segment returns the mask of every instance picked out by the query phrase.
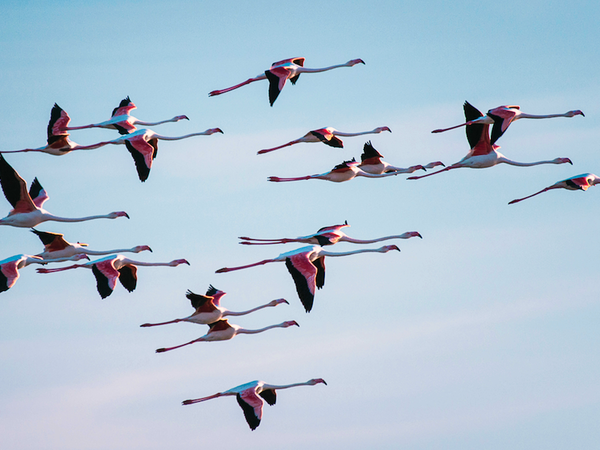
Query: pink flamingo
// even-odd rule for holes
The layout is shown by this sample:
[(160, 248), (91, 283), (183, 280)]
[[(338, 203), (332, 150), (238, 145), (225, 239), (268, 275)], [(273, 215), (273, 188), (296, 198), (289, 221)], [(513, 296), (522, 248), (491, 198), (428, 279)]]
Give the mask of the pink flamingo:
[(188, 322), (200, 324), (210, 324), (216, 322), (226, 316), (238, 316), (245, 315), (264, 308), (276, 306), (283, 303), (289, 304), (285, 299), (281, 298), (270, 302), (266, 304), (246, 311), (238, 312), (234, 312), (220, 306), (220, 299), (227, 293), (217, 289), (210, 285), (205, 295), (196, 294), (188, 290), (186, 296), (191, 302), (192, 306), (196, 311), (188, 317), (155, 324), (146, 323), (139, 326), (144, 327), (149, 327), (169, 324), (181, 322)]
[(182, 120), (190, 120), (186, 115), (179, 115), (167, 120), (155, 122), (144, 122), (130, 115), (130, 111), (137, 108), (128, 96), (120, 102), (119, 106), (113, 110), (110, 120), (99, 123), (73, 127), (68, 127), (66, 124), (62, 126), (62, 130), (66, 131), (71, 130), (77, 130), (89, 128), (103, 128), (116, 129), (120, 134), (125, 135), (130, 133), (136, 130), (136, 125), (151, 126), (171, 122), (176, 122)]
[(45, 264), (55, 262), (61, 262), (71, 260), (90, 259), (84, 254), (78, 254), (65, 257), (46, 259), (37, 256), (21, 254), (10, 257), (4, 260), (0, 261), (0, 293), (6, 291), (12, 287), (20, 276), (19, 270), (31, 264)]
[(276, 390), (281, 389), (286, 389), (298, 386), (313, 386), (320, 383), (327, 384), (322, 378), (316, 378), (303, 383), (297, 383), (286, 385), (269, 385), (262, 381), (253, 381), (213, 395), (206, 397), (195, 399), (186, 400), (181, 403), (184, 405), (189, 405), (224, 396), (236, 396), (237, 401), (243, 411), (247, 422), (251, 429), (254, 430), (259, 426), (262, 416), (263, 405), (265, 400), (271, 406), (276, 403)]
[(44, 252), (36, 255), (43, 258), (49, 258), (68, 257), (79, 253), (83, 253), (89, 255), (103, 255), (127, 252), (138, 253), (144, 251), (153, 251), (148, 245), (142, 245), (127, 249), (121, 249), (102, 251), (95, 251), (87, 249), (88, 244), (82, 243), (70, 243), (64, 239), (64, 234), (39, 231), (35, 229), (30, 230), (39, 237), (44, 246)]
[(336, 182), (343, 182), (348, 181), (360, 176), (370, 178), (381, 178), (389, 176), (396, 176), (400, 172), (393, 172), (378, 174), (369, 173), (358, 167), (358, 163), (354, 158), (350, 161), (346, 161), (336, 166), (330, 171), (322, 174), (318, 174), (300, 177), (286, 178), (282, 178), (274, 176), (269, 177), (267, 181), (276, 182), (280, 182), (299, 181), (313, 179), (318, 179)]
[(329, 146), (337, 148), (343, 148), (343, 141), (336, 136), (350, 137), (368, 134), (378, 134), (384, 131), (392, 132), (390, 128), (386, 126), (378, 127), (370, 131), (351, 133), (341, 132), (331, 127), (328, 127), (310, 131), (302, 137), (291, 141), (285, 144), (275, 147), (258, 151), (257, 154), (263, 154), (299, 143), (312, 143), (321, 142)]
[(396, 245), (388, 245), (377, 249), (365, 249), (343, 252), (330, 252), (325, 250), (319, 246), (309, 246), (300, 248), (289, 252), (283, 253), (275, 258), (263, 260), (252, 264), (229, 268), (222, 268), (216, 271), (216, 273), (221, 273), (243, 269), (275, 262), (284, 262), (294, 281), (298, 295), (307, 313), (311, 311), (313, 305), (316, 288), (320, 289), (324, 286), (325, 278), (325, 256), (336, 257), (371, 252), (385, 253), (392, 250), (401, 251)]
[[(50, 119), (47, 130), (47, 145), (43, 147), (32, 149), (28, 149), (4, 151), (0, 151), (0, 153), (42, 152), (57, 156), (61, 156), (69, 153), (74, 150), (80, 150), (84, 147), (77, 144), (69, 139), (69, 133), (64, 131), (71, 119), (67, 113), (55, 103), (51, 111)], [(84, 148), (90, 150), (101, 146), (104, 144), (95, 144)]]
[(255, 334), (276, 328), (287, 328), (291, 326), (299, 326), (297, 322), (293, 321), (287, 321), (280, 324), (272, 325), (259, 329), (245, 329), (233, 324), (229, 324), (228, 319), (221, 319), (213, 323), (207, 324), (210, 328), (207, 334), (201, 337), (186, 343), (172, 347), (162, 348), (157, 349), (155, 353), (161, 353), (199, 342), (205, 342), (229, 340), (239, 334)]
[(328, 71), (336, 68), (345, 67), (351, 67), (360, 63), (364, 64), (364, 61), (360, 59), (351, 60), (344, 64), (340, 64), (323, 68), (312, 69), (303, 67), (305, 58), (291, 58), (273, 63), (271, 67), (262, 74), (231, 87), (220, 90), (215, 90), (209, 93), (209, 96), (216, 96), (236, 89), (256, 81), (268, 79), (269, 83), (269, 102), (272, 107), (288, 79), (295, 85), (301, 73), (314, 73)]
[[(579, 115), (585, 116), (581, 110), (574, 110), (561, 114), (535, 115), (524, 113), (520, 111), (520, 106), (514, 105), (505, 105), (489, 110), (486, 116), (481, 115), (462, 124), (443, 129), (437, 129), (432, 131), (432, 133), (438, 133), (464, 126), (476, 124), (482, 124), (493, 125), (491, 136), (491, 144), (493, 145), (504, 133), (511, 123), (519, 119), (527, 118), (530, 119), (540, 119), (560, 117), (573, 117)], [(464, 105), (468, 105), (467, 101)]]
[(137, 266), (164, 266), (175, 267), (181, 264), (189, 264), (188, 260), (182, 259), (174, 260), (167, 263), (153, 263), (134, 261), (129, 259), (122, 255), (111, 255), (109, 256), (83, 264), (77, 264), (61, 268), (53, 269), (37, 269), (38, 273), (53, 273), (78, 268), (87, 268), (92, 270), (97, 282), (97, 289), (101, 297), (105, 298), (111, 295), (116, 285), (117, 278), (125, 288), (130, 292), (136, 289), (137, 281)]
[(560, 181), (537, 192), (531, 195), (518, 199), (513, 200), (508, 204), (513, 204), (553, 189), (563, 188), (569, 190), (579, 190), (586, 191), (589, 187), (600, 183), (600, 177), (590, 173), (589, 173), (579, 175)]
[(569, 158), (557, 158), (553, 160), (527, 163), (518, 162), (507, 159), (504, 155), (497, 151), (500, 147), (491, 143), (489, 133), (489, 123), (476, 123), (477, 118), (483, 117), (483, 114), (469, 103), (465, 101), (464, 108), (465, 116), (468, 122), (472, 122), (472, 124), (466, 126), (466, 130), (467, 138), (471, 147), (470, 151), (462, 160), (436, 172), (421, 176), (410, 177), (406, 178), (411, 181), (454, 169), (465, 167), (478, 169), (491, 167), (501, 163), (522, 167), (533, 166), (543, 164), (562, 164), (566, 163), (573, 164)]
[(414, 237), (423, 238), (418, 232), (408, 232), (398, 235), (387, 236), (379, 238), (367, 240), (361, 240), (350, 238), (341, 229), (349, 226), (346, 220), (344, 224), (324, 227), (320, 229), (314, 234), (309, 235), (296, 238), (266, 239), (258, 239), (246, 237), (238, 237), (244, 241), (239, 244), (248, 245), (260, 245), (283, 244), (293, 242), (297, 242), (322, 246), (333, 245), (339, 242), (346, 242), (358, 244), (368, 244), (393, 239), (408, 239)]
[(33, 182), (28, 193), (27, 189), (26, 182), (6, 161), (0, 153), (0, 182), (5, 196), (14, 208), (9, 213), (7, 217), (0, 219), (0, 225), (8, 225), (18, 227), (33, 227), (45, 221), (72, 222), (78, 222), (103, 218), (110, 219), (114, 219), (120, 217), (129, 217), (125, 211), (114, 212), (104, 215), (99, 215), (76, 218), (66, 218), (53, 215), (44, 210), (42, 206), (49, 197), (36, 177)]
[(193, 133), (177, 137), (170, 137), (159, 135), (151, 130), (147, 129), (141, 129), (114, 140), (102, 142), (89, 147), (83, 146), (78, 149), (84, 149), (111, 144), (118, 145), (125, 145), (134, 159), (139, 178), (143, 183), (148, 178), (153, 161), (156, 157), (158, 149), (158, 140), (179, 140), (188, 138), (194, 136), (207, 135), (211, 135), (215, 133), (223, 133), (220, 128), (214, 128), (201, 132)]
[(410, 166), (409, 168), (402, 168), (393, 166), (382, 160), (383, 156), (373, 147), (370, 141), (364, 144), (362, 156), (361, 157), (361, 163), (357, 166), (367, 173), (378, 174), (393, 172), (400, 173), (412, 173), (420, 169), (424, 170), (435, 167), (439, 165), (446, 166), (440, 161), (431, 162), (425, 166), (421, 165)]

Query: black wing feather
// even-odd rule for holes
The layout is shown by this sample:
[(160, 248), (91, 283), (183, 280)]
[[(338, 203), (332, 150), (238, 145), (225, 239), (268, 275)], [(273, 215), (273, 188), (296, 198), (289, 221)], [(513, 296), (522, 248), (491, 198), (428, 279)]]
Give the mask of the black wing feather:
[(118, 269), (119, 273), (120, 273), (119, 280), (123, 286), (130, 292), (136, 289), (137, 281), (137, 267), (130, 264), (128, 264)]
[[(466, 125), (466, 134), (470, 147), (470, 148), (474, 148), (477, 144), (481, 138), (485, 124)], [(483, 116), (483, 114), (476, 108), (469, 103), (466, 100), (463, 106), (466, 121), (471, 121)]]
[(242, 409), (247, 422), (251, 429), (254, 430), (259, 426), (261, 420), (255, 416), (254, 408), (243, 400), (239, 392), (236, 397), (238, 403)]
[(266, 390), (262, 390), (259, 394), (270, 406), (275, 405), (276, 401), (276, 391), (273, 389), (264, 389)]
[(313, 263), (316, 267), (317, 268), (316, 283), (317, 288), (320, 289), (324, 286), (325, 278), (325, 258), (326, 257), (322, 256), (313, 261)]
[(288, 269), (294, 281), (298, 295), (307, 313), (311, 311), (314, 301), (314, 294), (312, 294), (308, 286), (307, 281), (303, 275), (295, 268), (290, 258), (286, 258), (285, 262)]
[(382, 158), (383, 156), (372, 146), (371, 141), (369, 141), (363, 145), (363, 153), (361, 156), (361, 161), (363, 161), (370, 158), (377, 157)]
[(111, 116), (112, 117), (114, 116), (118, 109), (127, 106), (131, 101), (128, 95), (126, 98), (121, 101), (118, 107), (114, 108), (112, 113)]
[(36, 176), (33, 181), (30, 188), (29, 193), (30, 197), (33, 199), (37, 198), (39, 194), (43, 189), (43, 188)]
[(0, 154), (0, 182), (3, 191), (6, 198), (13, 207), (16, 207), (21, 195), (21, 185), (24, 181), (4, 158), (2, 154)]
[(97, 265), (92, 265), (92, 271), (96, 279), (97, 283), (97, 289), (100, 295), (103, 299), (111, 295), (113, 291), (109, 286), (108, 279), (96, 266)]
[(280, 93), (279, 84), (279, 78), (270, 71), (268, 69), (265, 74), (269, 82), (269, 102), (272, 107), (274, 103), (278, 97)]
[(144, 156), (134, 148), (132, 144), (126, 139), (125, 144), (133, 158), (139, 178), (142, 182), (146, 181), (148, 177), (151, 169), (147, 167)]
[(494, 124), (493, 124), (491, 133), (490, 142), (493, 145), (504, 133), (504, 131), (502, 131), (502, 127), (503, 119), (500, 117), (494, 114), (492, 114), (488, 112), (488, 116), (492, 118), (494, 120)]
[(203, 305), (208, 301), (211, 300), (212, 297), (205, 296), (193, 293), (192, 291), (188, 290), (186, 293), (186, 298), (188, 298), (191, 302), (192, 307), (196, 309)]

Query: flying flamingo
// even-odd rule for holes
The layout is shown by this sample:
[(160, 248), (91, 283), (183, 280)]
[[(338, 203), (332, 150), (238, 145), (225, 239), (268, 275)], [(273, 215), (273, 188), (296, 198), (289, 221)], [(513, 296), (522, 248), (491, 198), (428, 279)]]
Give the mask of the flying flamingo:
[[(71, 119), (67, 113), (55, 103), (51, 111), (51, 115), (47, 129), (47, 145), (43, 147), (32, 149), (28, 149), (4, 151), (0, 151), (0, 153), (40, 152), (42, 152), (57, 156), (64, 155), (74, 150), (79, 150), (83, 147), (69, 139), (69, 133), (64, 131)], [(97, 145), (85, 146), (85, 149), (91, 150), (102, 146), (104, 144), (95, 144)]]
[[(561, 114), (535, 115), (524, 113), (520, 111), (520, 106), (514, 105), (505, 105), (494, 108), (488, 111), (487, 115), (481, 115), (462, 124), (443, 129), (437, 129), (432, 131), (432, 133), (438, 133), (443, 132), (463, 126), (477, 124), (482, 124), (493, 125), (491, 135), (491, 144), (493, 145), (504, 133), (511, 123), (519, 119), (527, 118), (530, 119), (540, 119), (560, 117), (573, 117), (579, 115), (585, 116), (581, 110), (574, 110)], [(467, 101), (464, 106), (468, 105)]]
[(336, 136), (350, 137), (368, 134), (378, 134), (384, 131), (392, 132), (390, 128), (386, 126), (374, 128), (374, 130), (354, 133), (341, 132), (331, 127), (328, 127), (310, 131), (302, 137), (291, 141), (285, 144), (275, 147), (258, 151), (257, 154), (263, 154), (302, 142), (311, 143), (321, 142), (329, 146), (337, 148), (343, 148), (343, 141)]
[(348, 242), (358, 244), (368, 244), (393, 239), (408, 239), (414, 237), (423, 238), (418, 232), (407, 232), (400, 235), (394, 235), (368, 240), (361, 240), (350, 238), (341, 229), (349, 226), (346, 220), (344, 224), (324, 227), (320, 229), (314, 234), (309, 235), (296, 238), (266, 239), (258, 239), (246, 237), (238, 237), (243, 240), (240, 244), (247, 245), (260, 245), (283, 244), (293, 242), (297, 242), (322, 246), (333, 245), (339, 242)]
[(288, 79), (295, 85), (301, 73), (313, 73), (322, 72), (342, 67), (351, 67), (360, 63), (364, 64), (364, 61), (360, 59), (351, 60), (344, 64), (340, 64), (323, 68), (312, 69), (303, 67), (305, 58), (291, 58), (273, 63), (271, 67), (262, 74), (231, 87), (220, 90), (215, 90), (209, 93), (209, 96), (216, 96), (233, 90), (256, 81), (268, 79), (269, 83), (269, 102), (272, 107)]
[(325, 278), (325, 256), (336, 257), (371, 252), (385, 253), (392, 250), (401, 250), (395, 245), (389, 245), (376, 249), (365, 249), (343, 252), (330, 252), (325, 250), (319, 246), (309, 246), (300, 248), (289, 252), (283, 253), (275, 258), (263, 260), (252, 264), (229, 268), (222, 268), (216, 271), (216, 273), (221, 273), (243, 269), (274, 262), (285, 262), (287, 268), (294, 280), (297, 292), (306, 312), (310, 312), (312, 308), (316, 289), (320, 289), (324, 286)]
[(435, 167), (439, 165), (445, 166), (441, 161), (437, 161), (427, 164), (427, 166), (419, 165), (411, 166), (408, 168), (402, 168), (393, 166), (382, 160), (383, 156), (372, 146), (371, 141), (369, 141), (363, 145), (363, 152), (361, 156), (361, 163), (357, 166), (361, 169), (366, 172), (374, 174), (379, 174), (392, 172), (401, 173), (412, 173), (420, 169), (424, 170)]
[(158, 140), (179, 140), (201, 135), (211, 135), (215, 133), (223, 133), (220, 128), (214, 128), (201, 132), (193, 133), (177, 137), (170, 137), (159, 135), (148, 129), (141, 129), (114, 140), (101, 142), (92, 146), (82, 146), (78, 149), (84, 149), (111, 144), (117, 145), (122, 144), (126, 145), (134, 160), (139, 178), (143, 182), (148, 178), (153, 161), (156, 157), (158, 149)]
[(509, 204), (513, 204), (553, 189), (563, 188), (570, 190), (581, 190), (586, 191), (589, 187), (600, 183), (600, 177), (590, 173), (578, 175), (558, 182), (545, 188), (540, 191), (528, 196), (510, 201)]
[(267, 181), (276, 182), (280, 182), (299, 181), (313, 179), (320, 179), (335, 182), (343, 182), (351, 180), (358, 176), (370, 178), (381, 178), (389, 176), (394, 176), (398, 175), (398, 172), (392, 172), (380, 174), (373, 174), (365, 171), (358, 167), (359, 163), (353, 158), (352, 160), (344, 162), (336, 166), (330, 171), (322, 174), (318, 174), (300, 177), (286, 178), (282, 178), (274, 176), (269, 177)]
[(125, 211), (114, 212), (104, 215), (99, 215), (76, 218), (66, 218), (53, 215), (42, 208), (43, 204), (49, 197), (36, 177), (32, 183), (29, 192), (27, 192), (26, 182), (6, 161), (2, 155), (0, 155), (0, 182), (6, 199), (10, 202), (14, 209), (9, 212), (8, 216), (0, 220), (0, 225), (8, 225), (18, 227), (33, 227), (45, 221), (72, 222), (78, 222), (102, 218), (113, 219), (120, 217), (129, 217)]
[(287, 321), (280, 324), (272, 325), (259, 329), (245, 329), (233, 324), (229, 324), (228, 319), (221, 319), (213, 323), (208, 324), (209, 330), (207, 334), (201, 337), (186, 343), (177, 346), (157, 349), (155, 353), (160, 353), (172, 350), (198, 342), (205, 342), (229, 340), (239, 334), (256, 334), (275, 328), (286, 328), (292, 326), (299, 326), (297, 322), (293, 321)]
[(91, 269), (97, 281), (97, 289), (101, 297), (105, 298), (111, 295), (116, 285), (117, 278), (125, 288), (130, 292), (136, 289), (137, 281), (137, 266), (166, 266), (175, 267), (181, 264), (189, 264), (188, 260), (182, 259), (174, 260), (167, 263), (153, 263), (134, 261), (129, 259), (122, 255), (111, 255), (109, 256), (83, 264), (77, 264), (70, 266), (54, 269), (37, 269), (38, 273), (51, 273), (78, 268), (86, 268)]
[(0, 261), (0, 293), (5, 291), (12, 287), (16, 282), (20, 275), (19, 270), (33, 263), (40, 264), (45, 264), (55, 262), (61, 262), (69, 260), (74, 260), (89, 259), (86, 255), (82, 253), (66, 257), (62, 257), (49, 259), (45, 259), (38, 256), (27, 255), (23, 254), (13, 256), (4, 260)]
[(186, 296), (191, 302), (192, 306), (196, 311), (188, 317), (165, 322), (152, 324), (148, 323), (140, 325), (142, 327), (149, 327), (174, 323), (182, 322), (188, 322), (200, 324), (210, 324), (216, 322), (226, 316), (238, 316), (245, 315), (258, 310), (268, 307), (273, 307), (283, 303), (289, 304), (285, 299), (281, 298), (270, 302), (264, 305), (256, 307), (247, 311), (237, 312), (230, 311), (225, 308), (220, 306), (220, 300), (226, 293), (217, 289), (210, 285), (205, 295), (196, 294), (188, 290)]
[(313, 386), (320, 383), (327, 384), (322, 378), (316, 378), (303, 383), (298, 383), (286, 385), (269, 385), (262, 381), (253, 381), (213, 395), (206, 397), (195, 399), (186, 400), (181, 403), (184, 405), (189, 405), (224, 396), (236, 396), (237, 401), (243, 411), (247, 422), (251, 429), (254, 430), (259, 426), (262, 416), (262, 409), (265, 400), (271, 406), (276, 403), (276, 390), (308, 385)]
[(187, 116), (183, 115), (179, 115), (169, 119), (156, 122), (144, 122), (130, 115), (130, 111), (137, 108), (128, 96), (120, 102), (119, 106), (113, 110), (110, 120), (99, 123), (73, 127), (69, 127), (65, 124), (62, 128), (63, 131), (86, 129), (87, 128), (103, 128), (116, 129), (120, 134), (125, 135), (130, 133), (136, 130), (136, 125), (151, 126), (171, 122), (176, 122), (184, 119), (189, 120)]
[(494, 166), (501, 163), (517, 166), (531, 166), (543, 164), (561, 164), (566, 163), (573, 164), (569, 158), (557, 158), (553, 160), (527, 163), (523, 163), (510, 160), (496, 150), (501, 147), (491, 143), (489, 133), (489, 123), (477, 123), (476, 119), (484, 116), (481, 112), (466, 101), (464, 107), (465, 116), (468, 122), (474, 123), (466, 126), (466, 132), (468, 141), (471, 147), (470, 151), (462, 160), (436, 172), (420, 176), (408, 177), (407, 180), (414, 180), (441, 173), (450, 170), (464, 167), (469, 168), (486, 168)]
[(44, 252), (36, 255), (43, 258), (50, 258), (67, 257), (79, 253), (83, 253), (89, 255), (103, 255), (127, 252), (138, 253), (144, 251), (153, 251), (150, 247), (146, 245), (137, 246), (129, 249), (120, 249), (104, 251), (95, 251), (87, 249), (88, 244), (82, 243), (70, 243), (65, 240), (63, 234), (39, 231), (35, 229), (30, 230), (39, 237), (44, 246)]

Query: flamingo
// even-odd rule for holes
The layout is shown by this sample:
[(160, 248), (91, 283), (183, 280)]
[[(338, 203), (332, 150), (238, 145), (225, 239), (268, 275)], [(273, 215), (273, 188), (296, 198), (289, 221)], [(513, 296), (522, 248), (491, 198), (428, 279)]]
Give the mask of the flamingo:
[(175, 267), (181, 264), (190, 264), (186, 259), (179, 259), (164, 263), (150, 263), (131, 260), (122, 255), (109, 255), (109, 256), (83, 264), (77, 264), (70, 266), (54, 269), (37, 269), (38, 273), (51, 273), (78, 268), (87, 268), (92, 270), (97, 282), (97, 289), (102, 299), (111, 295), (116, 285), (117, 278), (125, 288), (130, 292), (136, 289), (137, 281), (137, 266), (164, 266)]
[(302, 137), (291, 141), (285, 144), (275, 147), (258, 151), (257, 154), (265, 154), (285, 147), (304, 142), (311, 143), (321, 142), (329, 146), (337, 148), (343, 148), (343, 141), (336, 136), (350, 137), (368, 134), (378, 134), (384, 131), (392, 132), (390, 128), (386, 126), (378, 127), (370, 131), (368, 131), (353, 133), (341, 132), (331, 127), (327, 127), (310, 131)]
[(239, 334), (255, 334), (276, 328), (287, 328), (291, 326), (299, 326), (296, 321), (288, 321), (278, 324), (272, 325), (259, 329), (245, 329), (233, 324), (229, 324), (228, 319), (221, 319), (213, 323), (208, 324), (209, 330), (207, 334), (201, 337), (186, 343), (172, 347), (162, 348), (157, 349), (155, 353), (161, 353), (199, 342), (205, 342), (229, 340)]
[(252, 264), (229, 268), (222, 268), (216, 271), (216, 273), (223, 273), (243, 269), (274, 262), (284, 262), (294, 281), (298, 295), (307, 313), (311, 311), (313, 305), (316, 288), (320, 289), (324, 286), (325, 278), (325, 256), (336, 257), (371, 252), (385, 253), (392, 250), (401, 251), (396, 245), (388, 245), (377, 249), (365, 249), (343, 252), (330, 252), (325, 250), (319, 246), (307, 246), (289, 252), (283, 253), (275, 258), (263, 260)]
[(246, 237), (238, 237), (243, 241), (239, 244), (248, 245), (260, 245), (283, 244), (293, 242), (297, 242), (322, 246), (333, 245), (339, 242), (348, 242), (358, 244), (368, 244), (393, 239), (408, 239), (414, 237), (422, 238), (419, 232), (408, 232), (398, 235), (387, 236), (379, 238), (367, 240), (361, 240), (350, 238), (341, 229), (349, 226), (346, 220), (344, 224), (324, 227), (320, 229), (314, 234), (309, 235), (296, 238), (268, 239), (258, 239)]
[[(530, 119), (540, 119), (560, 117), (573, 117), (579, 115), (585, 116), (581, 110), (574, 110), (561, 114), (535, 115), (524, 113), (520, 111), (520, 106), (516, 105), (504, 105), (492, 109), (488, 111), (487, 115), (481, 115), (462, 124), (443, 129), (437, 129), (432, 131), (432, 133), (439, 133), (464, 126), (476, 124), (482, 124), (493, 125), (491, 135), (491, 144), (493, 145), (504, 133), (511, 123), (519, 119), (527, 118)], [(467, 101), (464, 105), (468, 105)]]
[(318, 174), (300, 177), (286, 178), (282, 178), (274, 176), (269, 177), (267, 181), (276, 182), (280, 182), (299, 181), (313, 179), (319, 179), (326, 180), (338, 183), (348, 181), (360, 176), (370, 178), (380, 178), (398, 175), (399, 172), (393, 172), (378, 174), (369, 173), (358, 167), (359, 163), (353, 158), (352, 160), (344, 162), (336, 166), (330, 171), (322, 174)]
[(152, 324), (148, 323), (140, 325), (142, 327), (149, 327), (174, 323), (182, 322), (188, 322), (200, 324), (211, 324), (221, 319), (226, 316), (238, 316), (245, 315), (258, 310), (268, 307), (273, 307), (283, 303), (289, 304), (285, 299), (281, 298), (270, 302), (264, 305), (256, 307), (247, 311), (237, 312), (230, 311), (225, 308), (220, 306), (220, 300), (226, 293), (217, 289), (210, 285), (205, 295), (196, 294), (188, 290), (186, 296), (191, 302), (192, 306), (196, 311), (188, 317), (165, 322)]
[(37, 256), (22, 254), (13, 256), (4, 260), (0, 261), (0, 293), (8, 290), (15, 284), (20, 275), (19, 270), (31, 264), (45, 264), (55, 262), (61, 262), (69, 260), (73, 260), (90, 259), (84, 254), (80, 253), (72, 256), (46, 259)]
[(120, 102), (119, 106), (113, 110), (110, 120), (99, 123), (73, 127), (68, 127), (67, 124), (63, 125), (61, 129), (64, 131), (85, 129), (88, 128), (104, 128), (115, 129), (122, 135), (128, 134), (136, 130), (136, 125), (151, 126), (171, 122), (177, 122), (181, 120), (190, 120), (186, 115), (179, 115), (169, 119), (156, 122), (144, 122), (130, 115), (129, 112), (138, 107), (132, 102), (128, 96)]
[(313, 386), (320, 383), (327, 384), (322, 378), (317, 378), (301, 383), (297, 383), (286, 385), (271, 385), (267, 384), (263, 381), (256, 380), (210, 396), (196, 399), (184, 400), (181, 405), (189, 405), (224, 396), (236, 396), (237, 401), (243, 411), (247, 422), (251, 429), (254, 430), (259, 426), (262, 416), (262, 408), (265, 400), (271, 406), (276, 403), (276, 390), (281, 389), (286, 389), (298, 386)]
[(464, 167), (469, 168), (486, 168), (494, 166), (501, 163), (523, 167), (544, 164), (562, 164), (566, 163), (573, 164), (569, 158), (557, 158), (553, 160), (527, 163), (518, 162), (507, 159), (504, 155), (496, 150), (501, 147), (491, 143), (489, 133), (489, 123), (478, 123), (477, 119), (484, 116), (481, 112), (466, 101), (464, 105), (464, 110), (467, 123), (472, 122), (472, 124), (466, 126), (466, 130), (467, 138), (471, 147), (470, 151), (462, 160), (436, 172), (420, 176), (408, 177), (407, 180), (414, 180), (441, 173), (450, 170)]
[(87, 249), (88, 244), (82, 243), (70, 243), (65, 240), (63, 234), (39, 231), (35, 229), (30, 230), (38, 236), (44, 245), (44, 252), (37, 255), (38, 257), (47, 258), (67, 257), (79, 253), (83, 253), (89, 255), (103, 255), (127, 252), (138, 253), (144, 251), (153, 251), (148, 245), (142, 245), (127, 249), (120, 249), (104, 251), (95, 251)]
[[(69, 153), (74, 150), (81, 150), (84, 146), (79, 145), (69, 139), (69, 133), (64, 131), (71, 119), (67, 113), (55, 103), (51, 111), (51, 115), (47, 129), (47, 145), (43, 147), (33, 149), (29, 149), (2, 151), (0, 153), (42, 152), (57, 156), (61, 156)], [(102, 146), (102, 144), (96, 144), (84, 147), (85, 149), (91, 150)]]
[(0, 153), (0, 183), (5, 196), (14, 208), (9, 212), (8, 216), (0, 220), (0, 225), (8, 225), (18, 227), (33, 227), (45, 221), (72, 222), (78, 222), (103, 218), (110, 219), (114, 219), (120, 217), (129, 217), (125, 211), (114, 212), (104, 215), (99, 215), (76, 218), (66, 218), (52, 215), (41, 207), (49, 197), (36, 177), (32, 183), (29, 192), (27, 192), (26, 182), (8, 163)]
[(556, 182), (556, 183), (528, 196), (510, 201), (509, 204), (513, 204), (553, 189), (563, 188), (569, 190), (579, 190), (586, 191), (590, 187), (600, 183), (600, 177), (590, 173), (578, 175), (561, 181)]
[(273, 63), (270, 69), (266, 70), (264, 73), (249, 79), (241, 83), (225, 89), (211, 91), (208, 97), (219, 95), (233, 90), (256, 81), (268, 79), (269, 83), (269, 100), (271, 107), (279, 95), (285, 84), (288, 79), (295, 85), (301, 73), (314, 73), (328, 71), (336, 68), (345, 67), (351, 67), (360, 63), (365, 64), (363, 60), (359, 59), (351, 60), (344, 64), (340, 64), (323, 68), (312, 69), (303, 67), (305, 59), (300, 57), (287, 59)]
[(401, 173), (412, 173), (420, 169), (424, 170), (435, 167), (439, 165), (445, 166), (441, 161), (437, 161), (427, 164), (427, 166), (419, 165), (411, 166), (408, 168), (401, 168), (393, 166), (382, 160), (383, 156), (372, 146), (371, 141), (369, 141), (363, 145), (363, 152), (361, 156), (361, 163), (357, 166), (361, 169), (366, 172), (374, 174), (379, 174), (392, 172)]
[(160, 135), (148, 129), (141, 129), (114, 140), (101, 142), (90, 147), (82, 146), (78, 149), (86, 149), (110, 144), (119, 145), (126, 145), (134, 160), (139, 178), (143, 183), (148, 178), (153, 161), (156, 157), (158, 149), (158, 140), (179, 140), (201, 135), (211, 135), (215, 133), (224, 133), (220, 128), (214, 128), (201, 132), (193, 133), (177, 137), (169, 137)]

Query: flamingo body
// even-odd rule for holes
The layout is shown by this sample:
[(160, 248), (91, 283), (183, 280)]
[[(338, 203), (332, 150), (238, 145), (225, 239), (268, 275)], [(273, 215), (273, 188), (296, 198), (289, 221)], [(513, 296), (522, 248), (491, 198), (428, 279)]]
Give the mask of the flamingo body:
[(66, 267), (55, 269), (37, 269), (38, 273), (50, 273), (79, 268), (86, 268), (91, 269), (96, 279), (98, 292), (102, 299), (110, 296), (116, 287), (117, 279), (130, 292), (136, 289), (137, 283), (137, 266), (166, 266), (175, 267), (181, 264), (189, 264), (188, 260), (182, 259), (174, 260), (167, 263), (152, 263), (136, 261), (131, 260), (122, 255), (111, 255), (83, 264), (78, 264)]
[(280, 386), (267, 384), (263, 381), (256, 380), (210, 396), (197, 399), (186, 400), (182, 402), (183, 406), (197, 403), (222, 396), (236, 396), (237, 401), (243, 411), (247, 422), (251, 430), (255, 430), (261, 422), (262, 416), (263, 405), (265, 401), (270, 405), (274, 405), (277, 399), (276, 390), (305, 385), (313, 386), (320, 383), (327, 384), (322, 378), (312, 379), (306, 382)]
[(0, 182), (3, 191), (6, 198), (13, 207), (8, 216), (0, 220), (0, 225), (6, 225), (31, 228), (45, 221), (72, 222), (77, 222), (103, 218), (110, 219), (114, 219), (120, 217), (129, 217), (125, 211), (114, 212), (104, 215), (89, 216), (80, 218), (65, 218), (53, 215), (41, 207), (49, 198), (47, 193), (36, 178), (32, 183), (29, 192), (27, 191), (26, 182), (8, 163), (0, 153)]
[(559, 181), (554, 184), (543, 189), (542, 190), (523, 198), (513, 200), (508, 204), (513, 204), (540, 194), (547, 191), (560, 188), (574, 191), (579, 190), (586, 191), (590, 187), (600, 183), (600, 177), (590, 173), (584, 173), (586, 174), (577, 175), (564, 180)]
[(269, 82), (269, 102), (272, 107), (278, 97), (288, 78), (292, 84), (296, 83), (301, 73), (313, 73), (326, 71), (341, 67), (351, 67), (360, 63), (364, 64), (364, 60), (358, 59), (351, 60), (346, 63), (322, 68), (313, 69), (304, 67), (305, 58), (297, 57), (274, 62), (268, 70), (254, 78), (250, 78), (243, 82), (225, 89), (211, 91), (208, 96), (216, 96), (237, 89), (250, 83), (267, 79)]

